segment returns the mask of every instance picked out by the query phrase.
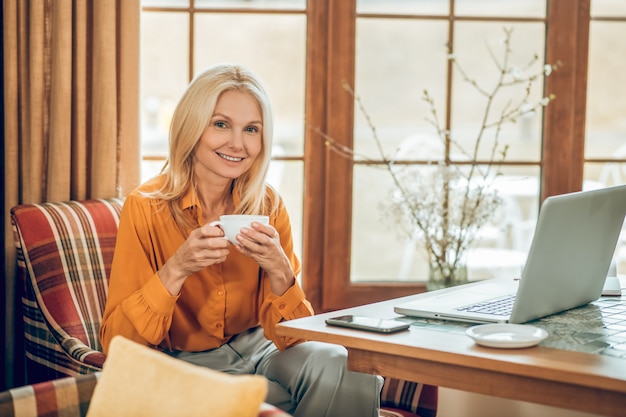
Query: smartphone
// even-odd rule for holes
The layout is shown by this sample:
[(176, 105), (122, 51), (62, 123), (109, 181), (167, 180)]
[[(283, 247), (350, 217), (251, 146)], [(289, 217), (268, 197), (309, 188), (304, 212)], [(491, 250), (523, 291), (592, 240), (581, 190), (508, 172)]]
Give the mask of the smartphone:
[(390, 333), (408, 329), (410, 326), (409, 324), (401, 321), (389, 319), (380, 319), (371, 317), (347, 315), (327, 319), (325, 324), (351, 328), (376, 332), (383, 333)]

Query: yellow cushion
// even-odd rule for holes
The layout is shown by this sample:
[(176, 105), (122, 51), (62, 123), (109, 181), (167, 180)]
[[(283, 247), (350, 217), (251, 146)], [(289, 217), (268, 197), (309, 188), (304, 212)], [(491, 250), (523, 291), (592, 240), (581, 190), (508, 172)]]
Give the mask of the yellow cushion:
[(92, 397), (87, 417), (158, 416), (176, 417), (207, 415), (226, 417), (254, 417), (258, 415), (259, 409), (267, 394), (268, 384), (264, 377), (256, 375), (231, 375), (188, 363), (116, 335), (111, 342), (108, 356), (104, 364), (101, 376)]

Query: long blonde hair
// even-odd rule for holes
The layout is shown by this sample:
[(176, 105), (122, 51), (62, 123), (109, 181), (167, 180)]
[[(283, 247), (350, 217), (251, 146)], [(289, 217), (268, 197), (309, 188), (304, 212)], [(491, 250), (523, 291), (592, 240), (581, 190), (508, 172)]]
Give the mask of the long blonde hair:
[(241, 176), (233, 180), (232, 191), (240, 196), (240, 203), (235, 209), (235, 213), (250, 214), (267, 214), (276, 209), (277, 198), (266, 199), (266, 185), (265, 181), (270, 162), (273, 137), (273, 116), (268, 96), (262, 84), (253, 73), (241, 65), (227, 64), (218, 64), (208, 68), (194, 78), (180, 100), (175, 110), (171, 121), (169, 139), (169, 156), (162, 170), (165, 180), (161, 188), (150, 194), (151, 197), (163, 200), (167, 203), (176, 223), (184, 233), (198, 226), (195, 217), (184, 213), (180, 202), (193, 185), (193, 157), (195, 148), (205, 130), (208, 126), (219, 98), (225, 91), (235, 90), (247, 92), (255, 98), (261, 110), (263, 123), (262, 136), (263, 145), (261, 152), (249, 170)]

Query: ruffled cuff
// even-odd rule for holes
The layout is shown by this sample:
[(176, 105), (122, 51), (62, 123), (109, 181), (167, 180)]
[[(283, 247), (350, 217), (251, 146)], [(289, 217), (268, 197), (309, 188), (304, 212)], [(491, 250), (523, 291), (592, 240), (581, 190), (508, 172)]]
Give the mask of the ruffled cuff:
[(163, 285), (156, 273), (143, 287), (132, 296), (126, 299), (122, 304), (122, 309), (125, 315), (135, 328), (138, 333), (152, 345), (157, 345), (161, 343), (170, 328), (175, 304), (179, 296), (172, 296)]

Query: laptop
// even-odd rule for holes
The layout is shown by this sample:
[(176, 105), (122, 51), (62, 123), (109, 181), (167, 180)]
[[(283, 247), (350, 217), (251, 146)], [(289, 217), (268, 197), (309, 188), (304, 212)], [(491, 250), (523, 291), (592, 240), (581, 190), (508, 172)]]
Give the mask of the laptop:
[(520, 278), (502, 277), (419, 294), (413, 301), (402, 303), (393, 307), (396, 313), (408, 316), (462, 321), (476, 323), (523, 323), (583, 305), (598, 299), (602, 292), (626, 213), (626, 184), (597, 190), (577, 192), (550, 197), (543, 202), (527, 259)]

